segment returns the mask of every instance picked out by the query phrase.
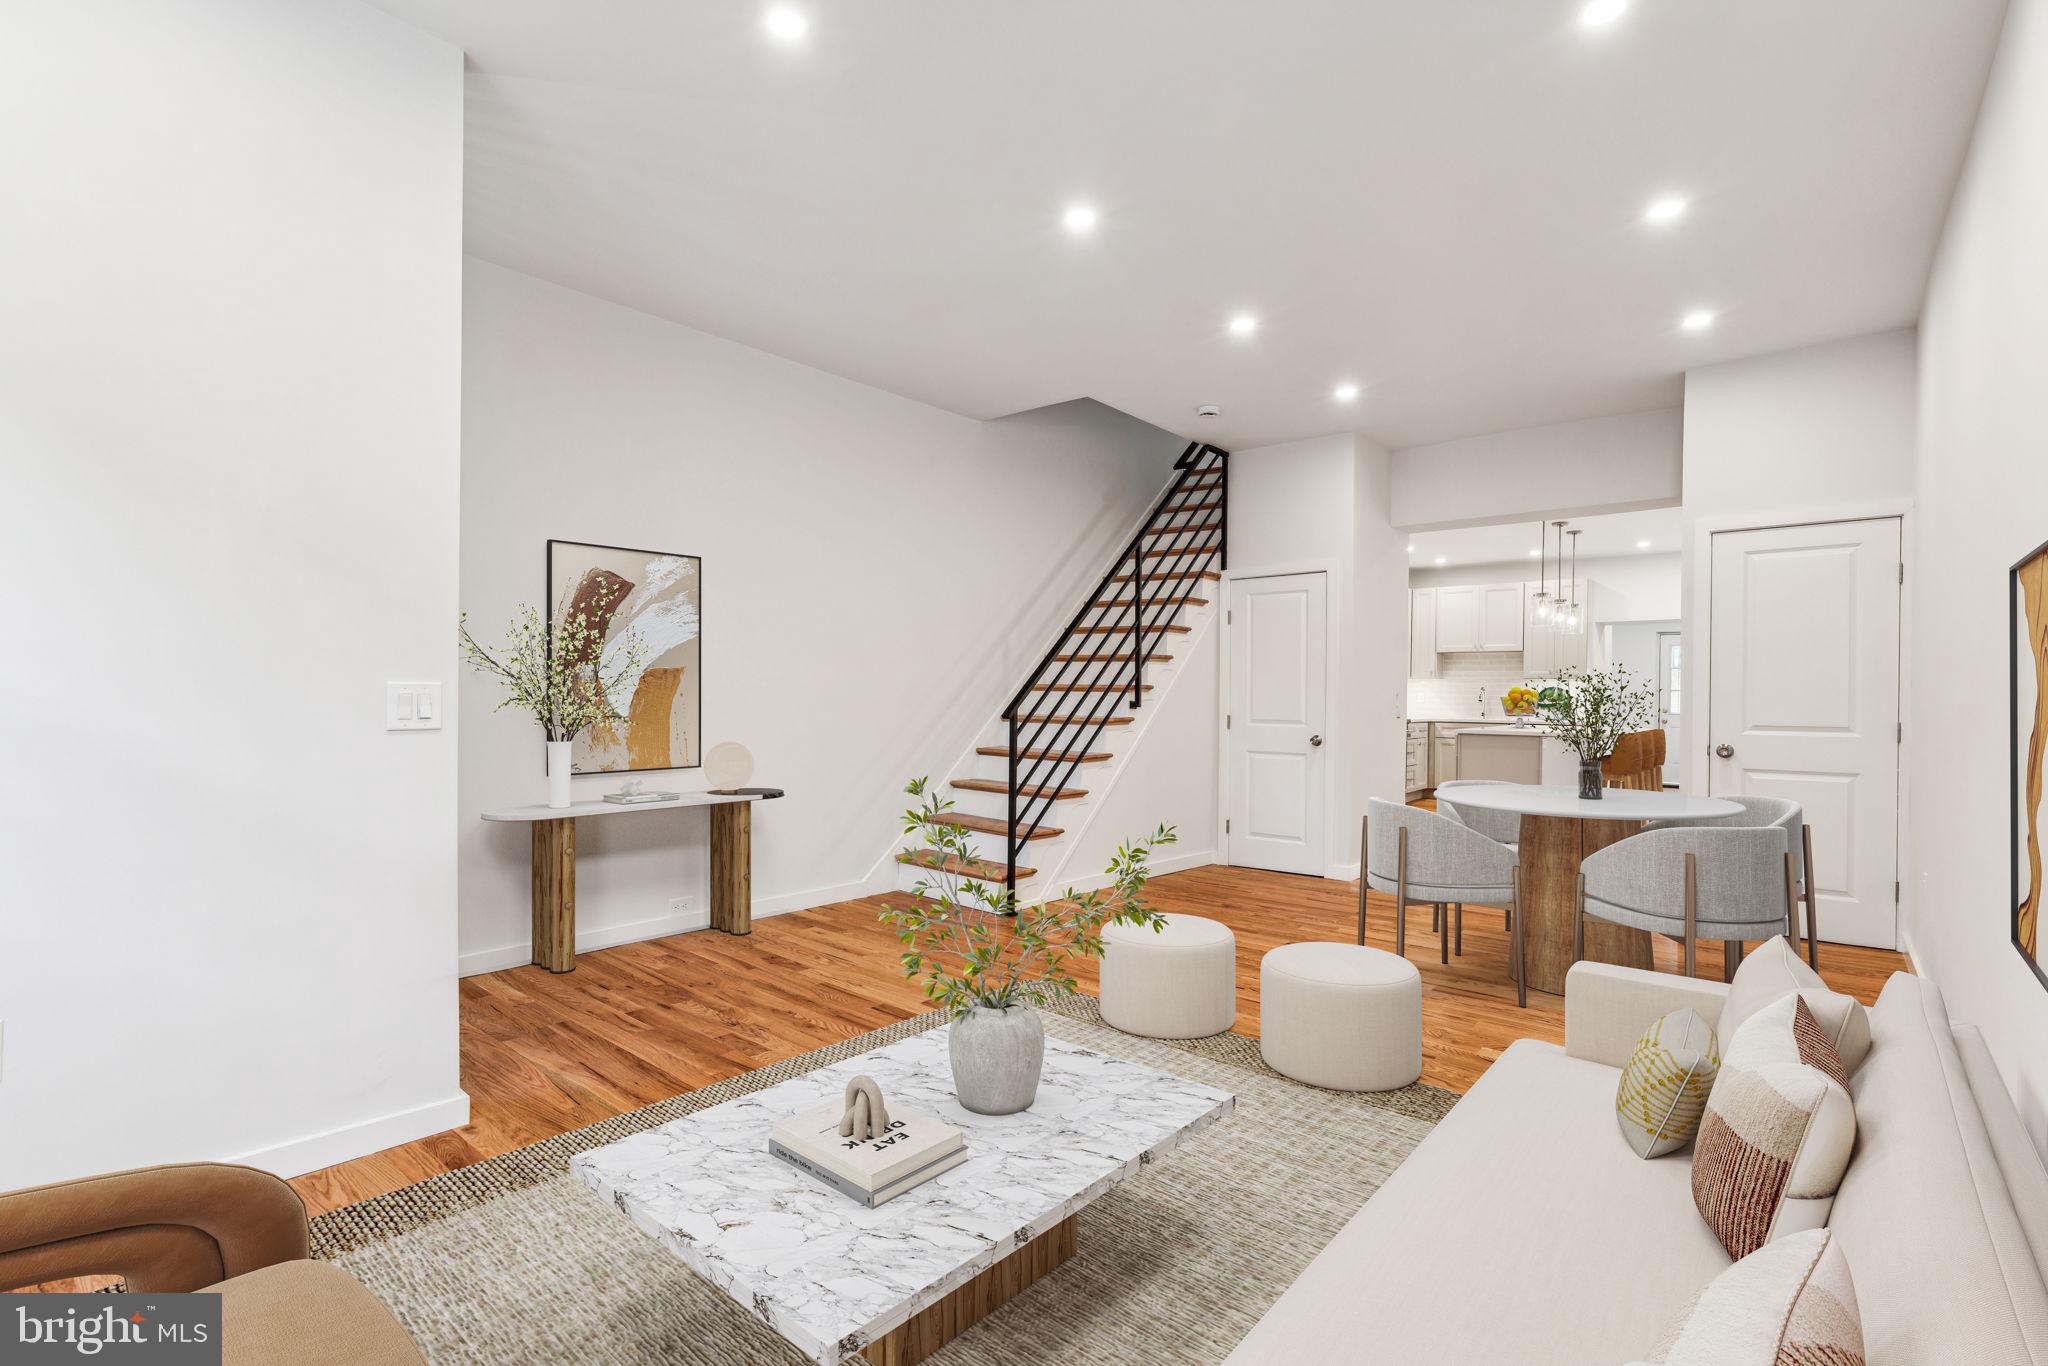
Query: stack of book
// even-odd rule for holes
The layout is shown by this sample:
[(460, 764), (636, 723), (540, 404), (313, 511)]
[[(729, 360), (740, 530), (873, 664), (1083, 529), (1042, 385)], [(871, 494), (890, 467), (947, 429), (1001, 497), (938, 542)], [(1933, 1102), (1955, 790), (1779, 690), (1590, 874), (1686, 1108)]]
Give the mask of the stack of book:
[(623, 805), (632, 805), (647, 804), (678, 800), (681, 794), (676, 792), (655, 791), (625, 792), (604, 793), (603, 800), (609, 803)]
[(828, 1186), (873, 1208), (963, 1163), (968, 1156), (961, 1131), (930, 1115), (912, 1110), (890, 1110), (890, 1122), (882, 1134), (863, 1140), (840, 1136), (839, 1125), (847, 1107), (840, 1101), (834, 1101), (780, 1121), (771, 1132), (768, 1151)]

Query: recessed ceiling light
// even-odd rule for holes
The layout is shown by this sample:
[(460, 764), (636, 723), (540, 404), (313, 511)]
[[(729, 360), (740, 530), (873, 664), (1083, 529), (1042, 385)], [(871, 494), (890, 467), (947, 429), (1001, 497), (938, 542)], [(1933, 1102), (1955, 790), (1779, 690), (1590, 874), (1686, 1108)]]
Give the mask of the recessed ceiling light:
[(1333, 390), (1333, 397), (1340, 402), (1349, 402), (1355, 400), (1359, 393), (1359, 386), (1352, 383), (1341, 383)]
[(1412, 543), (1409, 543), (1406, 547), (1407, 552), (1412, 554), (1416, 550), (1416, 546)]
[(1652, 544), (1650, 540), (1644, 539), (1636, 541), (1636, 548), (1640, 550), (1646, 550), (1651, 548)]
[(1580, 10), (1579, 21), (1583, 27), (1601, 27), (1612, 23), (1622, 17), (1629, 7), (1629, 0), (1589, 0)]
[(1434, 563), (1439, 566), (1447, 564), (1447, 557), (1443, 556), (1436, 556)]
[(1714, 325), (1717, 315), (1711, 310), (1700, 309), (1687, 312), (1679, 322), (1683, 330), (1696, 333), (1706, 331)]
[(1256, 319), (1250, 315), (1240, 314), (1231, 318), (1228, 324), (1228, 329), (1231, 334), (1237, 336), (1248, 336), (1256, 331), (1258, 324)]
[(1685, 199), (1674, 196), (1665, 196), (1652, 201), (1647, 207), (1644, 214), (1644, 221), (1654, 225), (1662, 225), (1672, 223), (1683, 217), (1689, 209), (1689, 203)]
[(1064, 213), (1062, 221), (1067, 230), (1078, 235), (1084, 235), (1093, 231), (1096, 226), (1098, 217), (1097, 212), (1094, 208), (1083, 205), (1077, 205), (1068, 208)]
[(799, 11), (789, 6), (777, 6), (769, 10), (764, 18), (765, 27), (771, 36), (785, 42), (795, 42), (805, 37), (808, 29), (808, 19)]

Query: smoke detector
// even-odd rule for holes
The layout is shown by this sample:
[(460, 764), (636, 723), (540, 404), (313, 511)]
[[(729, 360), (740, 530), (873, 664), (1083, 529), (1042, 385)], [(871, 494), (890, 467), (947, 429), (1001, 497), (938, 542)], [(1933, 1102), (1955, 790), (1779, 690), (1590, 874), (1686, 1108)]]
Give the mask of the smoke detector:
[(1220, 407), (1212, 404), (1200, 405), (1196, 410), (1197, 416), (1203, 418), (1215, 418), (1220, 416)]

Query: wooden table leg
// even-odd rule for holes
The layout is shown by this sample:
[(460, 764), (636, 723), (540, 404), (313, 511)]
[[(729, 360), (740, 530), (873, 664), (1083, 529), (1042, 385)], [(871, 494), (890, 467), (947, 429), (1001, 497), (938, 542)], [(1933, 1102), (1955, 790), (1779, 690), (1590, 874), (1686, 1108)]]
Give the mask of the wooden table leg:
[(532, 935), (532, 962), (552, 972), (563, 973), (574, 970), (575, 946), (575, 819), (569, 818), (533, 822)]
[[(1561, 995), (1573, 957), (1573, 936), (1579, 866), (1584, 856), (1640, 829), (1640, 822), (1596, 821), (1524, 815), (1521, 822), (1519, 848), (1526, 981), (1529, 989)], [(1589, 920), (1586, 929), (1586, 958), (1646, 969), (1652, 964), (1650, 935), (1640, 930)]]
[(736, 936), (751, 933), (751, 802), (736, 802), (711, 806), (710, 924), (713, 928)]
[(1071, 1216), (868, 1346), (863, 1354), (872, 1366), (914, 1366), (1074, 1255), (1076, 1248), (1076, 1218)]

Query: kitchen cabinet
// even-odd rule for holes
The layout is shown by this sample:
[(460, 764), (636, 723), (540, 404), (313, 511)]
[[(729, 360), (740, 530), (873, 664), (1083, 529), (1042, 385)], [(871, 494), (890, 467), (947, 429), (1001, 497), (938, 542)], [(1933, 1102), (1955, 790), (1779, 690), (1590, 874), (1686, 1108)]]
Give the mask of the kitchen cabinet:
[(1480, 588), (1476, 585), (1435, 588), (1435, 648), (1437, 653), (1470, 653), (1480, 649)]
[(1432, 788), (1458, 778), (1458, 755), (1456, 735), (1438, 734), (1434, 740), (1430, 779)]
[(1409, 643), (1410, 653), (1409, 674), (1410, 678), (1435, 678), (1440, 676), (1437, 640), (1437, 589), (1411, 589), (1411, 605), (1409, 625)]
[(1511, 652), (1523, 649), (1524, 629), (1524, 584), (1497, 584), (1448, 586), (1427, 590), (1435, 593), (1435, 628), (1433, 645), (1435, 653)]
[(1429, 743), (1430, 727), (1427, 723), (1409, 722), (1406, 726), (1405, 792), (1411, 795), (1430, 787), (1429, 761)]
[(1480, 636), (1478, 650), (1491, 652), (1518, 651), (1523, 648), (1524, 632), (1523, 585), (1519, 583), (1482, 585), (1479, 600)]

